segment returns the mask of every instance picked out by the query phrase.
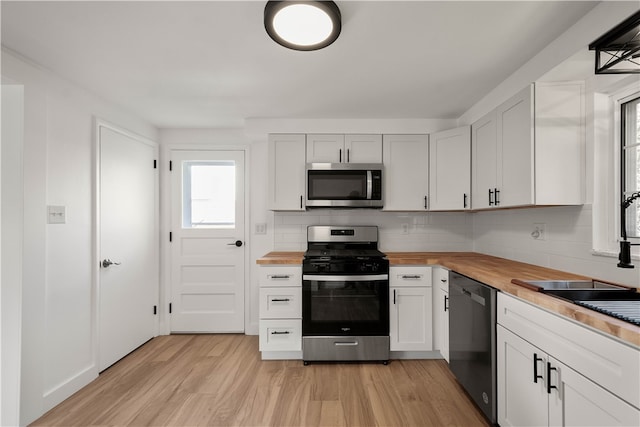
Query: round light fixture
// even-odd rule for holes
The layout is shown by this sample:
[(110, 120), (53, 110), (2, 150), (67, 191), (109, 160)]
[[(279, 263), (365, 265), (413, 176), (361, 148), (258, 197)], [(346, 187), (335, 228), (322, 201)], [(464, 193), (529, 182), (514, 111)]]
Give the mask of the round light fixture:
[(281, 45), (294, 50), (309, 51), (323, 48), (334, 42), (339, 36), (341, 29), (341, 15), (338, 6), (332, 1), (267, 1), (264, 12), (264, 23), (266, 31), (272, 39)]

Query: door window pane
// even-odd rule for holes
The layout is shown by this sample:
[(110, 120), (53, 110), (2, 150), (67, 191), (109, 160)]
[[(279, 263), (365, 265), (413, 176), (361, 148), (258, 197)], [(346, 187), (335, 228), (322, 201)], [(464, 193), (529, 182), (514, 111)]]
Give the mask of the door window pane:
[[(640, 191), (640, 98), (622, 104), (622, 135), (621, 139), (622, 145), (622, 197), (625, 199)], [(640, 206), (638, 206), (640, 200), (636, 200), (627, 208), (626, 215), (626, 228), (628, 237), (640, 238)]]
[(235, 228), (236, 192), (236, 167), (234, 161), (188, 161), (183, 163), (183, 228)]

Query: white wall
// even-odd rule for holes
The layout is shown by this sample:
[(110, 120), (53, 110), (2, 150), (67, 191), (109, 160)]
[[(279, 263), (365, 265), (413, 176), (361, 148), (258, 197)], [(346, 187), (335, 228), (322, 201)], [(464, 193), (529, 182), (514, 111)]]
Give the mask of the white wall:
[[(3, 49), (2, 54), (2, 76), (24, 86), (24, 216), (22, 297), (21, 408), (20, 424), (31, 422), (97, 376), (95, 344), (96, 340), (95, 308), (92, 304), (95, 291), (92, 281), (93, 183), (93, 118), (98, 117), (151, 139), (157, 139), (156, 129), (120, 108), (108, 104), (90, 93)], [(66, 205), (67, 221), (62, 225), (46, 225), (46, 205)]]
[(1, 385), (0, 396), (0, 425), (6, 426), (19, 424), (20, 369), (21, 323), (21, 302), (23, 227), (23, 203), (24, 195), (22, 190), (23, 174), (22, 170), (24, 91), (22, 86), (2, 81), (2, 112), (1, 181), (2, 185), (1, 218), (2, 243), (1, 248), (1, 279), (0, 294), (1, 298), (0, 337), (0, 355), (1, 359), (0, 372)]

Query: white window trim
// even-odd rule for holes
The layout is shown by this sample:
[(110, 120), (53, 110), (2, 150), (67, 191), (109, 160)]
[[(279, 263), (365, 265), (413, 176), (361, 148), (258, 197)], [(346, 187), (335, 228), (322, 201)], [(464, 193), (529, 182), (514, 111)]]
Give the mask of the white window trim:
[[(620, 173), (621, 137), (620, 133), (621, 125), (621, 105), (640, 96), (640, 85), (636, 81), (608, 95), (598, 94), (594, 95), (594, 121), (599, 127), (594, 127), (594, 181), (593, 220), (593, 247), (592, 254), (601, 256), (618, 257), (619, 252), (620, 230), (620, 204), (619, 195), (621, 190)], [(640, 247), (632, 246), (632, 259), (640, 261)], [(637, 238), (628, 238), (633, 243), (640, 243)], [(601, 97), (599, 105), (597, 97)]]

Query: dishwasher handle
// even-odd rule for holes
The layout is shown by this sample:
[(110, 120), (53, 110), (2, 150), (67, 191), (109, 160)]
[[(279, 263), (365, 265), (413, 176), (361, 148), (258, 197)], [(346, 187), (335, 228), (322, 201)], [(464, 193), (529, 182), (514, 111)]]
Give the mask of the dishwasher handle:
[(464, 288), (461, 288), (462, 293), (471, 298), (471, 300), (483, 306), (486, 306), (486, 302), (485, 298), (479, 295)]

